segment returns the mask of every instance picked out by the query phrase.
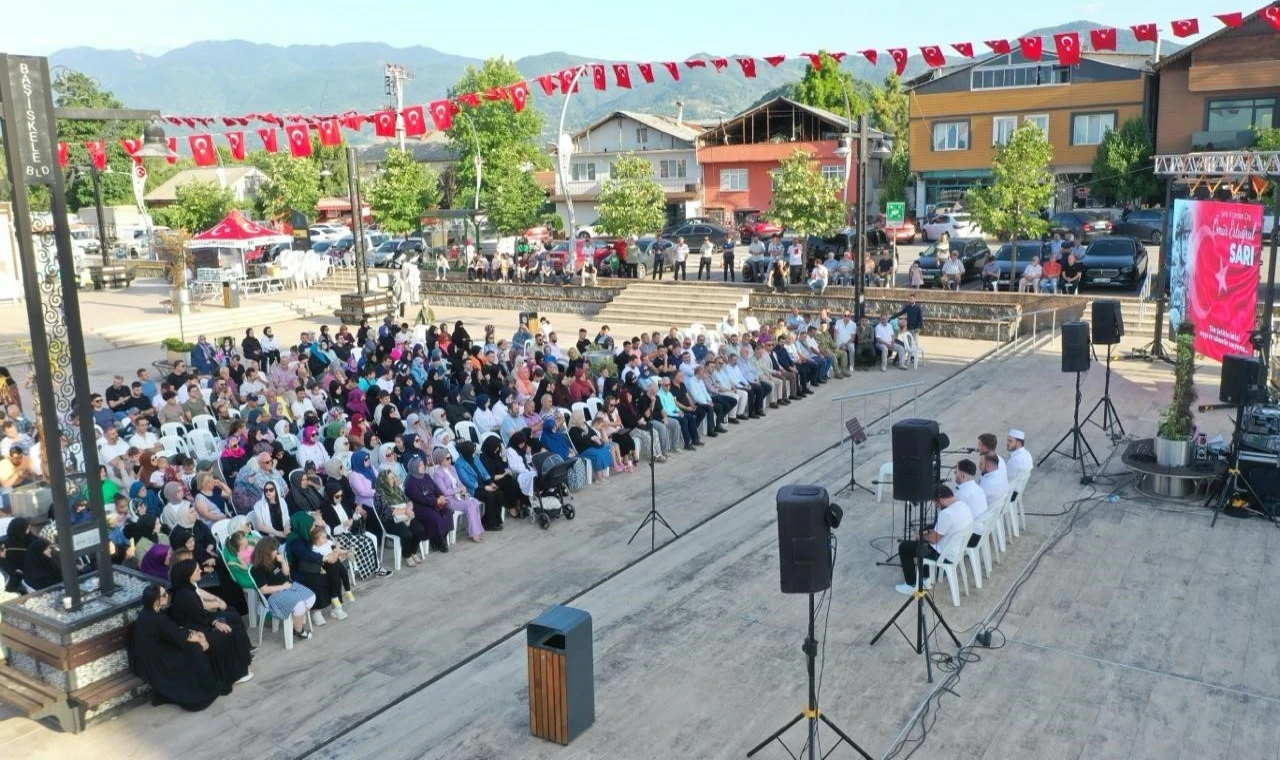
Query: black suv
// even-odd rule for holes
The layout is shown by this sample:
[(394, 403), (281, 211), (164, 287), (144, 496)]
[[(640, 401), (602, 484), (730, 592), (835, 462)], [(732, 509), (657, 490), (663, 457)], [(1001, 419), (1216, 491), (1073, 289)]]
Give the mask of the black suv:
[[(990, 250), (983, 238), (952, 238), (949, 244), (949, 250), (957, 254), (964, 265), (964, 272), (962, 282), (974, 279), (980, 276), (983, 265), (990, 254)], [(918, 260), (925, 287), (941, 287), (942, 262), (939, 258), (938, 244), (932, 244), (920, 254)]]
[(1128, 236), (1144, 242), (1148, 242), (1158, 245), (1162, 242), (1166, 218), (1165, 210), (1161, 208), (1133, 210), (1124, 217), (1122, 222), (1114, 227), (1112, 234)]
[(1081, 282), (1082, 286), (1097, 286), (1137, 288), (1147, 274), (1148, 262), (1146, 248), (1134, 238), (1123, 236), (1110, 236), (1096, 238), (1086, 249), (1082, 261), (1085, 267)]
[(1078, 243), (1088, 243), (1095, 237), (1111, 235), (1113, 226), (1110, 218), (1105, 215), (1083, 210), (1077, 210), (1068, 212), (1061, 212), (1054, 215), (1049, 219), (1049, 228), (1045, 237), (1046, 241), (1054, 232), (1064, 236), (1070, 232)]
[[(1025, 270), (1030, 263), (1033, 257), (1039, 257), (1042, 264), (1047, 259), (1051, 251), (1050, 246), (1046, 243), (1032, 241), (1018, 240), (1017, 247), (1016, 278), (1020, 280)], [(1009, 290), (1010, 270), (1013, 264), (1012, 257), (1013, 251), (1010, 243), (1005, 243), (1000, 246), (995, 255), (996, 264), (999, 270), (998, 282), (1000, 290)]]

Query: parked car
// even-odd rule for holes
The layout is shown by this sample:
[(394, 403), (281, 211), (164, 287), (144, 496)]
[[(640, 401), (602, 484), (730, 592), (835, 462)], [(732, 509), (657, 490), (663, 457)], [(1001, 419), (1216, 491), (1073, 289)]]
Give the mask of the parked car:
[(704, 240), (710, 239), (717, 252), (723, 249), (732, 237), (732, 232), (723, 226), (706, 222), (687, 222), (663, 232), (663, 236), (674, 240), (682, 236), (686, 244), (690, 247), (691, 255), (695, 255)]
[[(1015, 278), (1020, 279), (1026, 268), (1030, 263), (1032, 258), (1039, 256), (1042, 262), (1050, 253), (1050, 246), (1043, 242), (1019, 240), (1017, 244), (1017, 257)], [(998, 281), (1000, 289), (1009, 290), (1010, 275), (1013, 253), (1013, 249), (1011, 243), (1004, 243), (996, 251), (995, 257), (999, 273)]]
[(397, 240), (387, 240), (375, 248), (366, 252), (366, 265), (372, 267), (381, 267), (386, 265), (399, 250), (403, 241)]
[(950, 213), (946, 214), (936, 214), (926, 223), (922, 227), (922, 241), (935, 241), (939, 239), (941, 234), (945, 232), (951, 237), (971, 237), (982, 236), (983, 232), (974, 219), (967, 213)]
[(757, 237), (770, 237), (775, 234), (782, 234), (784, 230), (781, 226), (757, 217), (750, 217), (737, 227), (738, 238), (745, 243), (749, 243)]
[[(654, 248), (655, 238), (651, 236), (646, 236), (638, 239), (635, 245), (629, 248), (628, 255), (629, 263), (635, 264), (637, 277), (641, 279), (646, 278), (653, 270), (655, 252)], [(669, 271), (674, 263), (674, 253), (675, 245), (674, 241), (664, 237), (659, 247), (664, 257), (664, 266)]]
[[(965, 267), (962, 282), (979, 278), (983, 265), (991, 252), (984, 239), (976, 238), (950, 238), (949, 251), (955, 251)], [(941, 287), (942, 263), (938, 244), (934, 244), (923, 250), (918, 259), (925, 287)]]
[(538, 225), (527, 229), (522, 236), (530, 243), (535, 241), (544, 242), (551, 238), (551, 233), (549, 227), (542, 225)]
[(312, 242), (322, 241), (327, 242), (335, 241), (347, 235), (351, 234), (348, 228), (327, 224), (315, 224), (308, 229)]
[(1081, 282), (1081, 286), (1099, 286), (1137, 288), (1147, 274), (1148, 258), (1145, 247), (1135, 238), (1123, 236), (1098, 237), (1085, 249), (1083, 261), (1085, 269)]
[[(892, 231), (892, 236), (898, 244), (911, 244), (915, 239), (918, 232), (915, 220), (907, 216), (901, 226)], [(877, 215), (873, 221), (873, 226), (878, 229), (883, 230), (889, 235), (890, 231), (887, 227), (887, 219), (885, 215)]]
[(1091, 211), (1076, 210), (1054, 214), (1049, 220), (1049, 228), (1046, 234), (1045, 239), (1056, 233), (1065, 237), (1065, 233), (1071, 233), (1077, 242), (1086, 244), (1096, 237), (1112, 234), (1113, 225), (1111, 219), (1104, 214), (1098, 214)]
[(1162, 242), (1166, 219), (1166, 211), (1161, 208), (1133, 210), (1118, 224), (1113, 226), (1112, 234), (1131, 237), (1144, 242), (1148, 242), (1158, 245)]
[(600, 222), (598, 219), (593, 221), (590, 225), (585, 225), (577, 227), (575, 231), (575, 237), (582, 239), (589, 239), (597, 236), (599, 230), (597, 229)]

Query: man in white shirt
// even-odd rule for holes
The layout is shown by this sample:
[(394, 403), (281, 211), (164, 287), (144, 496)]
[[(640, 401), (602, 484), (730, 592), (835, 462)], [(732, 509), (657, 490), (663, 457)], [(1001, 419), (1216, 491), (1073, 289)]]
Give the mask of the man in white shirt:
[(690, 250), (683, 237), (678, 237), (675, 249), (675, 263), (672, 271), (673, 277), (673, 281), (679, 279), (683, 279), (687, 281), (687, 260)]
[(804, 250), (798, 236), (787, 250), (788, 264), (790, 271), (791, 284), (799, 284), (804, 274), (803, 266), (804, 264)]
[(906, 369), (905, 358), (905, 352), (898, 350), (895, 346), (896, 337), (893, 327), (889, 323), (888, 313), (881, 313), (877, 324), (874, 329), (876, 348), (880, 356), (880, 371), (886, 371), (888, 359), (891, 353), (896, 354), (896, 364), (901, 369)]
[(955, 490), (958, 498), (968, 506), (975, 522), (974, 533), (969, 542), (970, 547), (978, 546), (984, 532), (977, 523), (986, 512), (989, 505), (985, 494), (976, 482), (977, 472), (977, 466), (972, 460), (964, 459), (957, 464), (955, 475), (957, 486)]
[(128, 454), (129, 443), (120, 437), (116, 427), (104, 428), (103, 435), (98, 442), (99, 462), (103, 464), (113, 463), (117, 459), (121, 460)]
[[(938, 549), (944, 537), (957, 531), (969, 529), (973, 521), (973, 516), (967, 504), (957, 498), (951, 488), (945, 485), (939, 485), (936, 491), (935, 498), (938, 510), (934, 528), (922, 531), (920, 541), (902, 541), (899, 546), (899, 556), (905, 583), (896, 585), (896, 590), (908, 596), (916, 591), (916, 564), (917, 556), (929, 559), (935, 559), (939, 556)], [(928, 579), (928, 567), (924, 566), (923, 571)]]
[(155, 450), (159, 448), (159, 440), (155, 433), (149, 431), (149, 426), (146, 419), (139, 417), (135, 423), (135, 433), (129, 440), (129, 445), (136, 447), (142, 451)]
[(1003, 457), (1000, 457), (997, 451), (997, 439), (995, 433), (984, 433), (979, 436), (977, 449), (980, 457), (987, 454), (993, 454), (997, 456), (998, 468), (1009, 480), (1005, 461)]
[(965, 268), (959, 257), (957, 250), (951, 250), (947, 259), (942, 266), (941, 286), (945, 289), (953, 289), (958, 290), (962, 282), (963, 276), (965, 272)]
[(744, 329), (749, 332), (756, 332), (758, 333), (761, 328), (760, 322), (755, 316), (750, 306), (749, 306), (744, 309), (743, 325)]
[(702, 280), (705, 269), (707, 279), (711, 280), (711, 265), (714, 252), (714, 245), (708, 237), (702, 243), (700, 247), (700, 258), (697, 276), (697, 280)]
[(825, 266), (820, 263), (815, 263), (810, 275), (808, 282), (808, 286), (812, 293), (819, 295), (823, 294), (828, 283), (829, 275), (829, 271)]
[(981, 459), (980, 467), (982, 474), (981, 480), (979, 485), (986, 496), (988, 504), (996, 503), (1006, 496), (1008, 489), (1008, 482), (1005, 472), (999, 469), (998, 458), (995, 454), (984, 454)]
[(1039, 292), (1039, 286), (1040, 280), (1043, 274), (1043, 270), (1038, 256), (1033, 256), (1031, 262), (1025, 269), (1019, 284), (1019, 292), (1030, 292), (1034, 293)]
[(239, 392), (242, 399), (246, 399), (252, 395), (260, 395), (265, 391), (266, 386), (258, 369), (251, 367), (246, 370), (244, 383), (240, 385)]
[(718, 327), (720, 333), (727, 338), (729, 335), (740, 335), (741, 330), (733, 316), (729, 315), (722, 321)]
[(833, 338), (837, 349), (846, 352), (848, 359), (848, 368), (854, 367), (856, 351), (856, 340), (858, 329), (857, 324), (851, 317), (850, 309), (845, 309), (841, 318), (835, 322)]
[(1008, 453), (1007, 476), (1010, 486), (1018, 483), (1019, 479), (1029, 474), (1034, 467), (1034, 460), (1031, 454), (1025, 449), (1025, 435), (1020, 429), (1010, 429), (1006, 441), (1006, 446)]
[(749, 255), (754, 257), (763, 256), (767, 251), (766, 245), (759, 236), (753, 238), (753, 239), (749, 246)]

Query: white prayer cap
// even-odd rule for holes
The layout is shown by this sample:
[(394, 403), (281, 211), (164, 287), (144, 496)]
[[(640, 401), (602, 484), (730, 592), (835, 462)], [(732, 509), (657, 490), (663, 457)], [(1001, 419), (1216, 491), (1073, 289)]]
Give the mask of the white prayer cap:
[(1016, 429), (1010, 429), (1008, 433), (1009, 437), (1025, 442), (1025, 435), (1022, 430)]

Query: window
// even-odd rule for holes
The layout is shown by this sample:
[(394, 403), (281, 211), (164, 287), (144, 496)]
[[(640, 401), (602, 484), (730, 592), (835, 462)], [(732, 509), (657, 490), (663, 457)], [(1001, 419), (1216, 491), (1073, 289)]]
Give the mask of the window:
[(1040, 114), (1038, 115), (1028, 115), (1023, 117), (1024, 122), (1036, 125), (1048, 139), (1049, 127), (1049, 116), (1046, 114)]
[(746, 169), (722, 169), (720, 172), (720, 187), (722, 191), (746, 191), (748, 188), (748, 178)]
[(1013, 66), (992, 67), (975, 69), (971, 75), (971, 86), (972, 90), (1044, 86), (1070, 83), (1070, 68), (1065, 66), (1043, 65), (1017, 65)]
[(1001, 116), (993, 118), (992, 141), (993, 146), (1002, 146), (1007, 144), (1011, 138), (1013, 133), (1017, 126), (1017, 118), (1013, 116)]
[(647, 144), (648, 142), (649, 132), (647, 127), (641, 127), (636, 129), (636, 142), (639, 144)]
[(825, 165), (821, 167), (821, 174), (824, 180), (833, 180), (840, 185), (844, 185), (845, 181), (845, 173), (843, 165)]
[(596, 178), (596, 168), (594, 163), (590, 162), (574, 162), (571, 167), (571, 176), (573, 181), (594, 181)]
[(1276, 98), (1254, 98), (1256, 99), (1210, 100), (1208, 106), (1206, 129), (1210, 131), (1241, 131), (1255, 129), (1268, 129), (1273, 126), (1276, 107)]
[(684, 179), (687, 175), (687, 165), (685, 159), (668, 159), (659, 161), (659, 179)]
[(781, 174), (781, 169), (775, 169), (770, 171), (770, 176), (771, 192), (776, 192), (778, 187), (777, 183)]
[(1101, 143), (1106, 133), (1114, 129), (1115, 115), (1114, 111), (1106, 113), (1082, 114), (1072, 115), (1072, 128), (1071, 145), (1097, 145)]
[(941, 151), (968, 150), (969, 144), (969, 124), (966, 120), (958, 122), (942, 122), (933, 124), (933, 151)]

